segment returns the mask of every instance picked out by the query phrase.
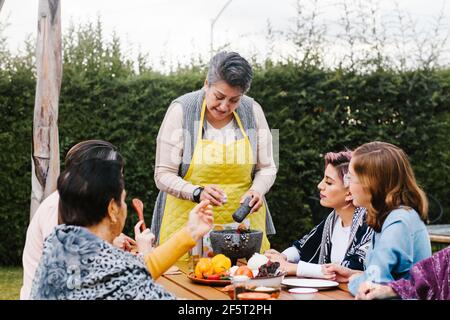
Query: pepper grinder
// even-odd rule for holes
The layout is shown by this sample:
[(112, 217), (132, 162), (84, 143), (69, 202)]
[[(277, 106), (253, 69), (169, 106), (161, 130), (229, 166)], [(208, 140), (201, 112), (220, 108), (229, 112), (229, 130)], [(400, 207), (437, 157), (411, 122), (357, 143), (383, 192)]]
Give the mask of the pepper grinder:
[(234, 221), (241, 223), (246, 217), (250, 212), (252, 207), (249, 204), (252, 199), (252, 197), (247, 197), (238, 209), (234, 212), (232, 216)]

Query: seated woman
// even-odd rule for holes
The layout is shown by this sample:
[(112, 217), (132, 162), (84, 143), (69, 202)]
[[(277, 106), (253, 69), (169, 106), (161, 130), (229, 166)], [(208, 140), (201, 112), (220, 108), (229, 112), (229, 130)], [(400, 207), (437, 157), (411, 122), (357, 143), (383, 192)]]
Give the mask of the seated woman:
[[(122, 232), (127, 214), (126, 196), (121, 162), (114, 160), (91, 159), (72, 166), (60, 174), (57, 186), (59, 197), (59, 218), (63, 224), (57, 226), (45, 241), (42, 257), (34, 278), (31, 295), (31, 299), (174, 299), (174, 296), (155, 283), (146, 268), (144, 261), (151, 250), (150, 240), (152, 236), (148, 229), (141, 233), (137, 224), (135, 229), (139, 251), (145, 253), (143, 258), (112, 246), (112, 241)], [(170, 254), (174, 261), (195, 245), (196, 241), (211, 229), (213, 221), (212, 208), (207, 201), (203, 201), (190, 212), (187, 225), (175, 235)]]
[[(23, 265), (23, 283), (20, 294), (20, 300), (29, 299), (34, 275), (42, 254), (44, 241), (58, 224), (58, 210), (59, 196), (57, 190), (46, 198), (38, 207), (27, 229), (26, 239), (22, 257)], [(89, 159), (118, 160), (123, 166), (123, 161), (122, 157), (115, 146), (106, 141), (100, 140), (87, 140), (78, 143), (71, 148), (67, 153), (65, 159), (65, 168), (69, 168), (73, 165)], [(135, 241), (121, 233), (112, 243), (117, 247), (125, 249), (130, 246), (135, 244)]]
[(424, 223), (427, 219), (428, 205), (425, 194), (416, 182), (413, 171), (405, 153), (399, 148), (391, 144), (382, 142), (371, 142), (358, 147), (354, 152), (349, 167), (349, 173), (346, 177), (353, 199), (353, 205), (366, 207), (368, 211), (367, 222), (375, 231), (371, 246), (365, 262), (366, 270), (363, 272), (339, 265), (325, 265), (325, 273), (340, 282), (350, 281), (349, 286), (350, 291), (354, 296), (358, 291), (359, 285), (366, 281), (381, 283), (404, 278), (408, 279), (410, 270), (413, 264), (431, 256), (430, 240)]
[[(58, 210), (59, 196), (58, 191), (55, 191), (42, 202), (36, 211), (27, 230), (25, 246), (23, 252), (23, 283), (20, 294), (20, 300), (29, 299), (34, 275), (42, 254), (44, 241), (51, 233), (58, 224)], [(124, 162), (120, 153), (114, 145), (106, 141), (100, 140), (86, 140), (76, 144), (67, 152), (65, 160), (65, 168), (68, 169), (86, 160), (92, 159), (113, 160), (117, 161), (123, 166)], [(174, 262), (170, 254), (171, 250), (167, 250), (166, 245), (162, 245), (150, 254), (146, 255), (146, 263), (153, 279), (156, 279), (170, 267)], [(137, 243), (134, 240), (122, 234), (113, 240), (113, 245), (128, 251)], [(172, 245), (179, 237), (175, 237), (171, 241)]]
[(370, 282), (365, 282), (360, 285), (356, 298), (361, 300), (382, 299), (394, 298), (409, 299), (432, 300), (450, 300), (450, 247), (448, 247), (419, 262), (412, 267), (410, 271), (410, 279), (401, 279), (391, 282), (386, 285), (377, 284)]
[(320, 192), (320, 205), (334, 209), (328, 216), (307, 235), (301, 239), (294, 242), (293, 246), (285, 250), (281, 254), (272, 249), (265, 252), (266, 256), (272, 261), (278, 261), (281, 267), (291, 275), (326, 278), (331, 277), (323, 274), (321, 265), (332, 262), (354, 269), (363, 270), (363, 262), (374, 231), (365, 223), (366, 209), (353, 206), (348, 187), (344, 185), (343, 177), (348, 171), (348, 167), (351, 157), (350, 150), (337, 153), (326, 153), (325, 158), (325, 168), (324, 177), (318, 185)]

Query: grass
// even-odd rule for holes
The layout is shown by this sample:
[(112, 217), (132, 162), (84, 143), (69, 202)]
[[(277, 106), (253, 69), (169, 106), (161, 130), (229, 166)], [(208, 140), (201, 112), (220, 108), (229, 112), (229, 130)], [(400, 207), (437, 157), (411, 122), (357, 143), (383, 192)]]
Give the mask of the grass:
[(22, 285), (23, 276), (23, 272), (21, 267), (0, 267), (0, 300), (15, 300), (19, 299), (20, 293), (20, 289)]

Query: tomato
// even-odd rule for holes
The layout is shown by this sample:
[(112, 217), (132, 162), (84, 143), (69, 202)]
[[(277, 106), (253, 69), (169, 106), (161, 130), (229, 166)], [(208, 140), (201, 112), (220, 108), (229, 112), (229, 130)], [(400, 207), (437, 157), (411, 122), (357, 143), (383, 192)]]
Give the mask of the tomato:
[(240, 266), (236, 271), (234, 274), (235, 275), (245, 275), (249, 277), (249, 278), (253, 278), (254, 276), (252, 271), (249, 267), (245, 266)]
[(212, 274), (214, 275), (208, 275), (207, 278), (209, 280), (220, 280), (220, 275), (216, 274)]

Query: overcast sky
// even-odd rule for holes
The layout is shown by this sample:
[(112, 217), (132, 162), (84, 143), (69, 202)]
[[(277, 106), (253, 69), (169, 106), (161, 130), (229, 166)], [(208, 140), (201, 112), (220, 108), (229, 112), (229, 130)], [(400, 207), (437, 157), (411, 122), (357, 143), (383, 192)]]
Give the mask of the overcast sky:
[[(153, 63), (157, 63), (161, 57), (173, 61), (185, 61), (194, 56), (201, 55), (208, 58), (210, 43), (210, 29), (211, 19), (216, 16), (227, 0), (61, 0), (63, 33), (67, 28), (71, 21), (76, 24), (94, 21), (100, 15), (104, 28), (104, 35), (110, 35), (114, 29), (121, 39), (127, 51), (132, 54), (139, 50), (148, 53)], [(245, 55), (253, 53), (263, 55), (267, 49), (265, 38), (268, 20), (274, 29), (287, 33), (294, 25), (296, 0), (233, 0), (220, 17), (214, 28), (214, 42), (217, 47), (229, 42), (228, 49), (238, 51)], [(6, 0), (0, 15), (0, 21), (8, 23), (5, 33), (7, 37), (9, 48), (14, 51), (23, 46), (24, 39), (29, 35), (36, 36), (38, 0)], [(440, 13), (444, 6), (445, 19), (450, 22), (450, 0), (396, 0), (400, 8), (417, 20), (420, 27), (424, 29), (432, 25), (431, 20)], [(336, 6), (329, 5), (349, 0), (320, 0), (319, 5), (325, 19), (338, 19)], [(381, 15), (389, 15), (393, 10), (395, 1), (379, 0)], [(282, 50), (286, 43), (281, 42), (277, 43), (277, 50)], [(312, 1), (304, 0), (304, 4)]]

